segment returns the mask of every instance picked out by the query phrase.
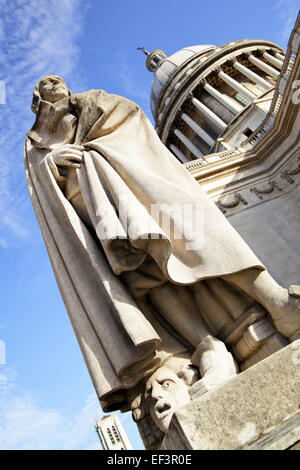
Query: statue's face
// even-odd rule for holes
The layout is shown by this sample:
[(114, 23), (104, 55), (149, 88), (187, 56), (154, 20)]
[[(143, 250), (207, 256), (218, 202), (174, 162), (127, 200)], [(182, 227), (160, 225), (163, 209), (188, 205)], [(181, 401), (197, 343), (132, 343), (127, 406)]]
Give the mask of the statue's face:
[(161, 431), (165, 433), (167, 432), (171, 419), (176, 409), (186, 404), (191, 400), (188, 391), (188, 387), (182, 378), (181, 380), (170, 368), (163, 366), (154, 373), (146, 383), (146, 390), (151, 397), (150, 413), (152, 418)]
[(63, 98), (67, 97), (69, 94), (68, 89), (64, 81), (59, 77), (54, 76), (50, 76), (43, 79), (40, 83), (39, 90), (41, 95), (44, 100), (49, 102), (54, 103), (58, 101)]

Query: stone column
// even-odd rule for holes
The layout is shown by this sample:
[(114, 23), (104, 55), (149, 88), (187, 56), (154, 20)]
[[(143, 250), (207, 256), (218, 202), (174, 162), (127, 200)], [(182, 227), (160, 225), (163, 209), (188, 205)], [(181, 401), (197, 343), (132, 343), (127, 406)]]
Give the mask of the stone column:
[(170, 150), (175, 154), (182, 163), (185, 163), (191, 161), (173, 144), (170, 145)]
[(273, 65), (279, 67), (281, 70), (283, 62), (273, 56), (267, 52), (264, 52), (263, 55), (263, 57), (267, 60)]
[(267, 64), (253, 55), (254, 54), (250, 54), (248, 57), (249, 61), (274, 78), (277, 79), (278, 75), (279, 77), (279, 72), (272, 67)]
[(196, 98), (192, 97), (191, 101), (198, 110), (212, 123), (222, 132), (223, 131), (227, 128), (227, 124), (223, 121), (212, 111), (200, 101)]
[(283, 62), (285, 57), (283, 56), (285, 55), (283, 55), (278, 52), (276, 52), (275, 55), (275, 57)]
[(247, 98), (251, 101), (253, 101), (256, 97), (253, 93), (246, 88), (237, 81), (224, 72), (223, 71), (219, 71), (218, 76), (229, 85), (234, 89), (236, 90), (242, 95)]
[(266, 90), (273, 88), (273, 85), (268, 82), (263, 78), (257, 74), (246, 67), (236, 60), (234, 61), (233, 62), (233, 67), (244, 75), (251, 80), (260, 85)]
[(214, 145), (215, 143), (214, 139), (206, 132), (196, 123), (186, 114), (184, 112), (181, 117), (195, 132), (199, 137), (207, 143), (210, 147)]
[(189, 150), (194, 154), (196, 158), (202, 159), (203, 155), (203, 153), (186, 137), (179, 129), (175, 128), (174, 131), (174, 133)]
[(243, 110), (243, 107), (237, 103), (236, 103), (232, 101), (225, 95), (221, 93), (216, 89), (206, 82), (203, 83), (203, 88), (212, 96), (231, 112), (235, 114), (237, 114)]

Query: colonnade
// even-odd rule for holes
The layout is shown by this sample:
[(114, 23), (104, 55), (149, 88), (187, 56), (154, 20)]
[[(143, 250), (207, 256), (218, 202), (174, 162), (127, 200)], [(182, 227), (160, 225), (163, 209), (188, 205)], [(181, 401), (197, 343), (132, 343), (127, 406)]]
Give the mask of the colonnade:
[[(251, 53), (247, 54), (248, 61), (264, 72), (265, 76), (269, 76), (276, 80), (281, 72), (276, 69), (281, 69), (283, 64), (284, 56), (277, 52), (273, 55), (265, 51), (260, 54), (268, 63), (265, 62)], [(227, 124), (211, 109), (190, 93), (188, 98), (204, 120), (209, 125), (219, 134), (225, 131)], [(240, 103), (219, 91), (204, 79), (202, 79), (201, 83), (204, 90), (215, 99), (235, 116), (241, 112), (244, 108)], [(272, 89), (274, 85), (265, 78), (239, 62), (237, 57), (229, 60), (233, 67), (248, 79), (261, 87), (263, 91), (259, 90), (261, 94)], [(219, 78), (242, 96), (249, 103), (253, 102), (258, 96), (246, 87), (226, 73), (220, 67), (213, 71)], [(181, 112), (180, 118), (186, 123), (201, 140), (211, 148), (215, 144), (215, 140), (200, 126), (189, 116), (185, 113)], [(172, 130), (177, 137), (190, 151), (194, 158), (198, 159), (204, 156), (198, 147), (176, 127)], [(178, 159), (184, 163), (190, 161), (181, 150), (173, 143), (170, 146), (170, 150), (176, 155)], [(200, 83), (198, 82), (195, 85), (195, 87)]]

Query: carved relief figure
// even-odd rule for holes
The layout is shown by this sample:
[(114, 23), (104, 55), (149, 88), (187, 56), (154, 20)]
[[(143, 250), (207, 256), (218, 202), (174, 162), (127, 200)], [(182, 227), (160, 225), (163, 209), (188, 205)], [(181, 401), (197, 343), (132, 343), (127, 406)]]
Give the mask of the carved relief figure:
[[(187, 352), (168, 357), (150, 377), (135, 390), (136, 394), (131, 403), (131, 409), (141, 435), (147, 448), (151, 449), (159, 447), (163, 438), (169, 427), (173, 415), (177, 409), (189, 403), (194, 395), (199, 396), (216, 387), (222, 379), (235, 375), (237, 370), (232, 363), (231, 355), (222, 342), (211, 336), (207, 336), (201, 344), (201, 348), (197, 347), (197, 353), (192, 356)], [(201, 357), (201, 366), (199, 369), (199, 356)]]
[[(242, 366), (253, 351), (238, 357), (236, 346), (249, 326), (263, 319), (276, 326), (278, 341), (287, 344), (283, 336), (292, 340), (300, 336), (300, 302), (298, 288), (288, 290), (278, 285), (255, 255), (197, 183), (161, 142), (151, 124), (137, 105), (129, 100), (96, 89), (73, 95), (60, 76), (43, 77), (35, 88), (32, 107), (36, 120), (25, 143), (25, 163), (28, 187), (60, 290), (102, 407), (106, 411), (129, 409), (141, 385), (145, 385), (154, 372), (169, 358), (188, 353), (201, 375), (199, 387), (206, 391), (217, 386), (236, 373), (236, 359)], [(189, 224), (203, 221), (194, 241), (183, 233), (181, 238), (174, 236), (179, 223), (176, 213), (168, 210), (176, 205), (192, 208)], [(158, 207), (169, 219), (173, 228), (168, 234), (164, 229), (161, 218), (153, 216), (152, 206)], [(125, 200), (126, 212), (120, 209)]]
[(190, 397), (188, 389), (194, 382), (200, 378), (195, 367), (194, 370), (188, 359), (172, 358), (154, 372), (151, 377), (147, 380), (145, 388), (146, 394), (146, 399), (148, 398), (150, 402), (149, 408), (151, 417), (160, 430), (164, 433), (167, 432), (171, 419), (176, 409), (186, 404), (190, 401)]

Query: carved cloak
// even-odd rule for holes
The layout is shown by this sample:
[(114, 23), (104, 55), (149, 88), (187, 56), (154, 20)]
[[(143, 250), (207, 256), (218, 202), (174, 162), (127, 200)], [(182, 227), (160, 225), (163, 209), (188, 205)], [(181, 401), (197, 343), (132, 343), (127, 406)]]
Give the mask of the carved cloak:
[[(69, 171), (69, 180), (76, 178), (80, 199), (77, 208), (76, 195), (70, 195), (67, 186), (62, 191), (52, 173), (47, 155), (56, 142), (55, 127), (62, 125), (64, 114), (62, 105), (52, 120), (53, 142), (49, 141), (38, 126), (38, 116), (25, 144), (25, 164), (27, 181), (31, 198), (47, 248), (58, 285), (104, 412), (126, 406), (126, 390), (134, 387), (144, 375), (158, 364), (160, 351), (171, 353), (184, 347), (177, 338), (171, 335), (150, 312), (140, 308), (120, 279), (119, 274), (137, 270), (147, 259), (154, 260), (165, 278), (174, 284), (190, 285), (200, 281), (252, 268), (264, 269), (261, 263), (220, 211), (201, 189), (199, 185), (161, 142), (148, 119), (137, 105), (124, 98), (108, 94), (100, 89), (68, 97), (67, 107), (72, 118), (76, 117), (76, 128), (69, 142), (84, 146), (84, 162), (79, 169)], [(165, 233), (160, 219), (154, 220), (150, 209), (153, 204), (164, 205), (166, 212), (174, 203), (198, 209), (197, 215), (202, 221), (198, 235), (201, 242), (195, 249), (187, 249), (190, 238), (175, 239), (174, 233)], [(127, 222), (118, 211), (120, 199), (127, 204)], [(168, 213), (176, 227), (176, 215)]]

